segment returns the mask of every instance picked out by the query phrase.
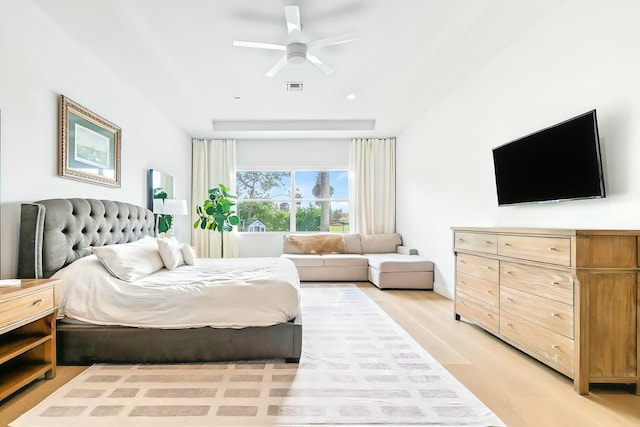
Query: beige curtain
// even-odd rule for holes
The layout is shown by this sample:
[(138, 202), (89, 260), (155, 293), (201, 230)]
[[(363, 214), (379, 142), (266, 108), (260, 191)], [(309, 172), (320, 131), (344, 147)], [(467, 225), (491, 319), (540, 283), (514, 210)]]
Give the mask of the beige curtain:
[[(201, 205), (208, 196), (208, 190), (217, 186), (221, 183), (229, 187), (232, 194), (236, 194), (236, 141), (228, 139), (192, 139), (192, 218), (191, 225), (196, 221), (195, 209), (197, 205)], [(220, 258), (220, 233), (197, 229), (192, 230), (192, 241), (197, 250), (198, 256), (209, 258)], [(238, 236), (236, 230), (224, 233), (224, 258), (238, 257), (239, 251)]]
[(349, 165), (350, 177), (349, 181), (350, 219), (352, 232), (359, 233), (365, 235), (395, 232), (396, 217), (395, 212), (395, 138), (374, 139), (354, 139), (350, 141), (349, 150)]

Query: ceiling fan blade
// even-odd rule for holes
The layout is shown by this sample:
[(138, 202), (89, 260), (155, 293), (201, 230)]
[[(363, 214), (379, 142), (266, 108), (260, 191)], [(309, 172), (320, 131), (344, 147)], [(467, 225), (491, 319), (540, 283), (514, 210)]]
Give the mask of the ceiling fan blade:
[(332, 74), (334, 70), (323, 62), (316, 56), (307, 50), (307, 54), (306, 56), (308, 61), (310, 62), (318, 68), (324, 73), (328, 75)]
[(354, 32), (350, 32), (337, 35), (315, 40), (308, 43), (307, 42), (307, 46), (314, 48), (332, 46), (351, 42), (357, 40), (357, 34)]
[(298, 35), (301, 31), (301, 27), (300, 14), (299, 7), (294, 5), (284, 6), (285, 11), (285, 15), (286, 19), (288, 32), (290, 37)]
[(281, 59), (265, 74), (268, 77), (274, 77), (287, 63), (287, 56), (283, 55)]
[(286, 51), (286, 45), (275, 44), (258, 42), (246, 41), (241, 41), (233, 40), (233, 46), (255, 48), (266, 49), (284, 51)]

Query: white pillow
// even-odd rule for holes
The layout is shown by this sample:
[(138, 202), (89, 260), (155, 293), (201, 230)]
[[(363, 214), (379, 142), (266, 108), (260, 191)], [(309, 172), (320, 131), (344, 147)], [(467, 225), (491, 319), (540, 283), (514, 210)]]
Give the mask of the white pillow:
[(173, 237), (168, 238), (157, 238), (157, 246), (164, 265), (168, 270), (172, 270), (185, 263), (181, 248), (181, 244)]
[(195, 264), (196, 256), (194, 249), (189, 245), (185, 243), (181, 244), (181, 249), (185, 264), (189, 265), (193, 265)]
[(163, 261), (158, 251), (158, 247), (155, 238), (146, 237), (135, 242), (111, 245), (91, 247), (90, 249), (97, 257), (108, 271), (115, 277), (124, 281), (131, 282), (140, 279), (158, 271), (164, 267)]

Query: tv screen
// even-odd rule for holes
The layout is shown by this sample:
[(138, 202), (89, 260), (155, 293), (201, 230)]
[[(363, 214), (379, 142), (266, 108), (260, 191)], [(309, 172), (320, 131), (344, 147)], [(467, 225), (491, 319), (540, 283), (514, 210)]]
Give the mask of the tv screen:
[(493, 149), (494, 168), (499, 206), (505, 205), (536, 202), (545, 202), (575, 199), (605, 197), (605, 191), (596, 114), (594, 110), (523, 137)]

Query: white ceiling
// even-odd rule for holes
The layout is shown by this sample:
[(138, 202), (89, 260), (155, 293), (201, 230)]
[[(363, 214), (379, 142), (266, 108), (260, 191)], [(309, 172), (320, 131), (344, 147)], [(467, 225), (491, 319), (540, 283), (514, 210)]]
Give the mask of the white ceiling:
[[(395, 136), (410, 122), (509, 46), (562, 1), (555, 0), (69, 0), (32, 0), (40, 9), (153, 103), (191, 137), (256, 137), (285, 136), (342, 137)], [(300, 5), (303, 42), (354, 31), (359, 38), (355, 42), (319, 49), (314, 53), (336, 71), (327, 77), (311, 64), (289, 65), (273, 79), (264, 75), (283, 54), (278, 51), (233, 47), (233, 40), (287, 44), (288, 38), (283, 5)], [(281, 124), (283, 120), (377, 121), (374, 131), (214, 131), (213, 120), (276, 121)], [(285, 82), (304, 82), (304, 92), (285, 92)], [(351, 102), (345, 98), (352, 92), (358, 97)]]

